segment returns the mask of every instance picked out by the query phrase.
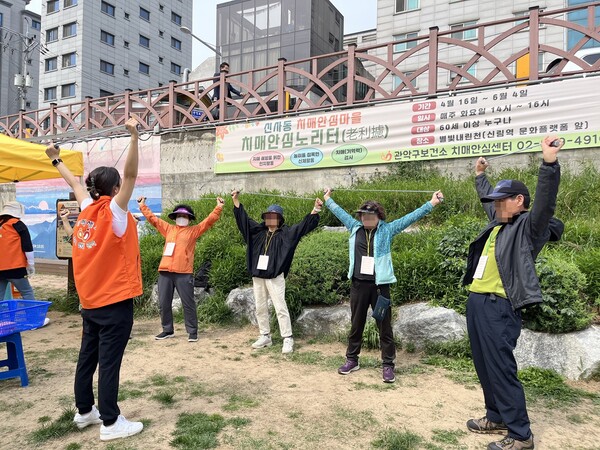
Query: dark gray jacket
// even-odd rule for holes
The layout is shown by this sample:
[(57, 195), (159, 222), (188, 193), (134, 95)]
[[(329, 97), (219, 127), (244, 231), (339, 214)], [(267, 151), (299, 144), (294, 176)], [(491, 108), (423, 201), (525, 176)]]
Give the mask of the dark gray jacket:
[[(535, 200), (531, 209), (515, 216), (511, 223), (504, 224), (498, 233), (495, 243), (495, 256), (501, 280), (506, 293), (514, 309), (519, 309), (528, 305), (542, 302), (542, 295), (535, 267), (535, 259), (548, 240), (559, 240), (564, 229), (564, 224), (553, 216), (555, 211), (557, 194), (560, 180), (560, 166), (557, 162), (552, 164), (543, 163), (539, 171)], [(494, 227), (500, 224), (495, 218), (494, 202), (482, 203), (490, 222), (477, 238), (470, 244), (465, 275), (463, 285), (472, 284), (474, 272), (489, 235)], [(477, 192), (480, 199), (494, 190), (484, 173), (475, 178)]]

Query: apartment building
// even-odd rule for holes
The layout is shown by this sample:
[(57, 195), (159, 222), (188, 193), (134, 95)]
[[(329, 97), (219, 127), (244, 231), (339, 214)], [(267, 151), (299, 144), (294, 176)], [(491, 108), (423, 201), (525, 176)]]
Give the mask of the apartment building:
[(136, 91), (166, 85), (171, 80), (180, 81), (183, 68), (191, 66), (192, 52), (192, 36), (181, 31), (180, 26), (191, 28), (193, 2), (188, 0), (141, 0), (134, 2), (123, 0), (47, 0), (43, 3), (42, 20), (42, 34), (43, 48), (39, 104), (42, 109), (51, 103), (62, 104), (81, 101), (88, 97), (97, 98), (121, 93), (128, 89)]
[(16, 114), (21, 110), (37, 109), (38, 103), (39, 63), (39, 43), (41, 28), (41, 19), (39, 15), (25, 9), (30, 0), (15, 0), (11, 2), (0, 0), (0, 116)]

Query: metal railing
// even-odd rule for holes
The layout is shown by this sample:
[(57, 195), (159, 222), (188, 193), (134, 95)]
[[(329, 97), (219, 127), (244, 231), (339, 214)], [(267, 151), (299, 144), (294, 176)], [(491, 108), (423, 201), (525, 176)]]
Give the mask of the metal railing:
[[(139, 118), (143, 130), (169, 130), (181, 128), (212, 127), (224, 123), (312, 112), (326, 109), (362, 106), (375, 103), (452, 94), (459, 91), (533, 83), (556, 81), (568, 76), (600, 71), (600, 59), (590, 65), (575, 54), (586, 44), (600, 46), (600, 28), (596, 24), (596, 17), (600, 16), (600, 1), (586, 5), (544, 12), (537, 7), (530, 8), (528, 16), (515, 17), (442, 32), (433, 26), (427, 34), (410, 39), (360, 48), (350, 44), (348, 50), (290, 62), (282, 58), (275, 65), (184, 83), (172, 83), (167, 86), (99, 98), (88, 98), (84, 101), (25, 112), (0, 118), (0, 131), (15, 137), (39, 140), (53, 136), (84, 139), (92, 133), (122, 125), (132, 113)], [(547, 36), (559, 32), (561, 45), (566, 31), (579, 32), (581, 37), (570, 51), (541, 42), (540, 29)], [(230, 98), (223, 95), (215, 102), (211, 101), (213, 90), (218, 87), (223, 94), (227, 82), (242, 92), (241, 98)], [(541, 51), (546, 59), (558, 59), (553, 71), (546, 73), (537, 56)], [(531, 54), (525, 75), (515, 76), (515, 67)], [(584, 25), (569, 19), (576, 12), (587, 17)], [(577, 71), (563, 72), (564, 67), (569, 61), (577, 65)]]

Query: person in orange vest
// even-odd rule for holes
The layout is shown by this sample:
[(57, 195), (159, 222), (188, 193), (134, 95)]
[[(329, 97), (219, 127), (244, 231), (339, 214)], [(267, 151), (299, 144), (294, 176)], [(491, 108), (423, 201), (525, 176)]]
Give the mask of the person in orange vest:
[(198, 330), (197, 309), (194, 297), (193, 268), (195, 245), (198, 238), (216, 223), (220, 217), (224, 206), (224, 201), (221, 197), (217, 197), (217, 203), (213, 211), (199, 225), (189, 226), (190, 222), (197, 219), (190, 205), (178, 204), (168, 216), (171, 220), (175, 220), (175, 226), (156, 217), (145, 203), (145, 198), (141, 196), (138, 200), (140, 210), (150, 224), (156, 228), (161, 235), (165, 237), (165, 243), (162, 258), (159, 265), (158, 292), (162, 332), (155, 337), (156, 341), (174, 337), (172, 305), (174, 291), (176, 288), (181, 299), (184, 315), (185, 324), (189, 342), (196, 342), (198, 338)]
[(6, 202), (0, 214), (0, 255), (11, 255), (0, 259), (0, 296), (4, 300), (9, 281), (18, 290), (22, 298), (26, 300), (35, 300), (34, 293), (27, 277), (33, 275), (35, 271), (33, 246), (28, 228), (20, 219), (24, 214), (24, 206), (17, 201)]
[[(136, 223), (128, 207), (138, 174), (138, 143), (137, 120), (131, 117), (125, 125), (131, 136), (122, 179), (115, 167), (100, 166), (91, 171), (85, 181), (87, 190), (82, 186), (60, 158), (60, 149), (51, 144), (46, 148), (46, 153), (58, 171), (73, 190), (81, 211), (74, 226), (72, 255), (74, 278), (81, 305), (83, 327), (82, 338), (75, 377), (74, 389), (77, 412), (74, 417), (75, 424), (81, 429), (94, 424), (100, 424), (100, 440), (105, 441), (131, 436), (140, 433), (143, 428), (142, 422), (130, 422), (121, 414), (117, 403), (121, 363), (133, 324), (133, 298), (142, 294), (140, 255)], [(98, 366), (98, 409), (94, 403), (93, 378)]]

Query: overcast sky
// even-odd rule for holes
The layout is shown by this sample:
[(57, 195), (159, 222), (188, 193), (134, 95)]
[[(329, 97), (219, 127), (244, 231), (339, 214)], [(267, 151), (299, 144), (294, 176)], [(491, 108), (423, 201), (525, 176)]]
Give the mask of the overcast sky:
[[(344, 17), (345, 28), (344, 33), (351, 33), (376, 27), (376, 16), (377, 0), (331, 0), (335, 7), (341, 12)], [(193, 33), (200, 38), (213, 45), (216, 40), (216, 4), (226, 3), (231, 0), (193, 0), (194, 4), (194, 8)], [(193, 59), (192, 64), (194, 68), (212, 54), (212, 52), (193, 38)], [(32, 0), (27, 9), (34, 11), (41, 15), (42, 0)]]

